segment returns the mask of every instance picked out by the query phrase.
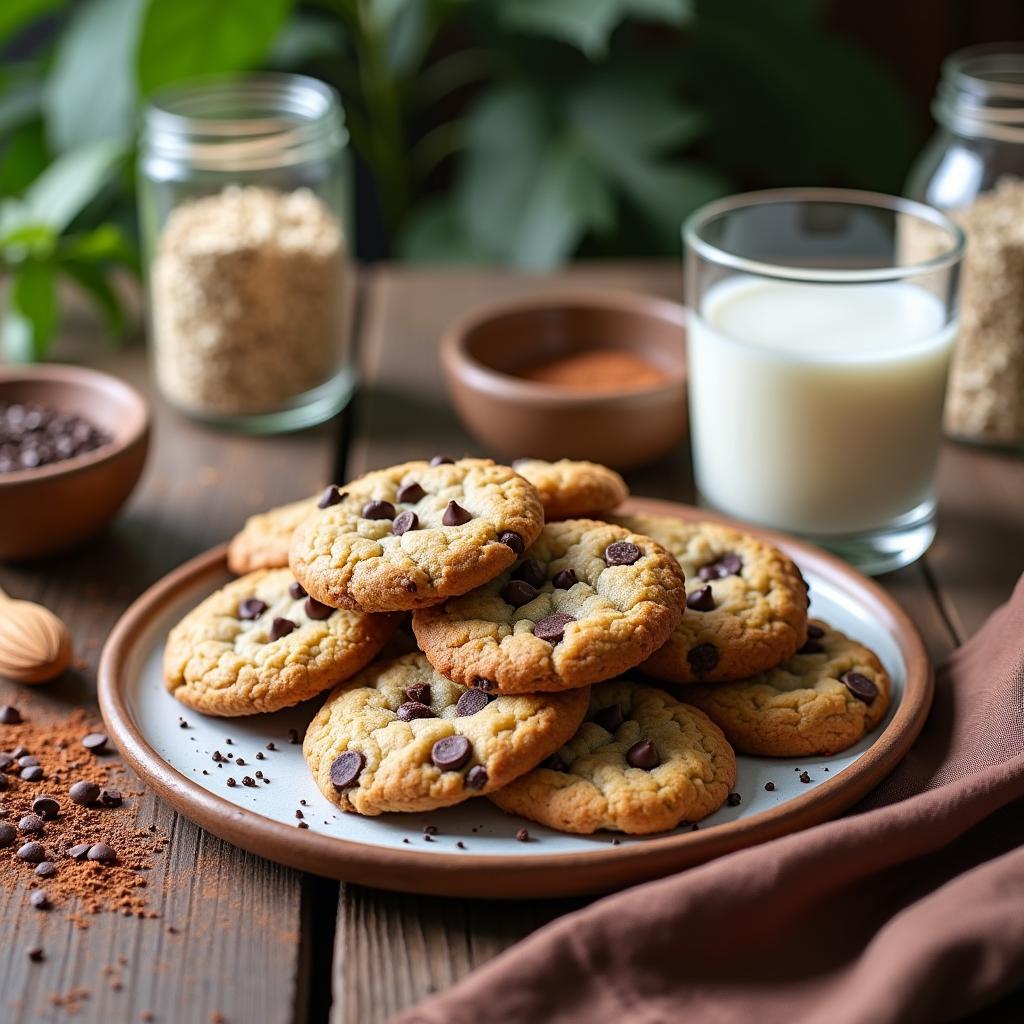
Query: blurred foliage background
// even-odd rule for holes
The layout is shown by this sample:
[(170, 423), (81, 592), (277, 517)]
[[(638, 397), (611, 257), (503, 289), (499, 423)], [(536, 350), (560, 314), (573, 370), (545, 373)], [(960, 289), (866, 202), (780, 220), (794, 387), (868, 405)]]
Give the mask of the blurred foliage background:
[(922, 134), (903, 91), (877, 61), (827, 27), (823, 0), (251, 0), (1, 0), (0, 13), (0, 269), (10, 277), (3, 340), (7, 353), (21, 358), (44, 355), (57, 323), (56, 281), (66, 276), (91, 296), (116, 334), (124, 317), (110, 274), (119, 267), (136, 271), (132, 153), (141, 107), (156, 89), (198, 74), (266, 68), (306, 72), (332, 83), (341, 94), (358, 163), (357, 250), (364, 258), (391, 256), (423, 261), (487, 261), (534, 269), (550, 268), (574, 256), (659, 256), (679, 253), (679, 222), (710, 197), (743, 188), (818, 182), (897, 192)]

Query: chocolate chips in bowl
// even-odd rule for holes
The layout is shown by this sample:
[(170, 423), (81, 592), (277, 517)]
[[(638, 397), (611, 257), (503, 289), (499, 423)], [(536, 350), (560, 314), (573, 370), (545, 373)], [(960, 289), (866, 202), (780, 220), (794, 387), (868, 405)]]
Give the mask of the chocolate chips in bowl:
[(72, 413), (63, 413), (38, 404), (0, 401), (0, 474), (36, 468), (69, 459), (95, 450), (110, 443), (111, 438), (88, 421)]

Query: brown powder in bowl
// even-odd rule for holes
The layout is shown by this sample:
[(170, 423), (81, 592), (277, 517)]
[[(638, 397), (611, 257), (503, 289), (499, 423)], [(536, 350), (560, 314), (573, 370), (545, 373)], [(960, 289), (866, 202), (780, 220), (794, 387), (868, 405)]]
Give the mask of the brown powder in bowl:
[(521, 369), (517, 375), (526, 380), (572, 390), (596, 393), (614, 393), (644, 390), (662, 385), (670, 379), (667, 373), (639, 355), (624, 349), (593, 349), (561, 356)]
[[(166, 838), (153, 827), (145, 829), (137, 827), (136, 793), (125, 789), (130, 780), (115, 753), (91, 753), (81, 744), (84, 737), (102, 732), (102, 727), (80, 708), (57, 720), (22, 710), (20, 722), (0, 725), (0, 824), (16, 829), (17, 835), (0, 848), (0, 885), (11, 891), (22, 887), (27, 901), (33, 892), (45, 891), (47, 908), (66, 908), (77, 925), (88, 927), (88, 916), (108, 909), (128, 916), (155, 917), (157, 913), (147, 908), (144, 873), (152, 866), (153, 855), (163, 850)], [(73, 848), (105, 843), (117, 856), (112, 863), (71, 856)], [(26, 861), (17, 852), (29, 840), (43, 845), (44, 861), (54, 866), (37, 875), (38, 861)], [(92, 783), (100, 789), (97, 798), (86, 804), (74, 803), (68, 791), (79, 782)], [(34, 782), (22, 779), (21, 757), (36, 759), (43, 777)], [(41, 831), (27, 834), (19, 828), (23, 818), (34, 813), (43, 819)], [(52, 805), (38, 798), (51, 796), (59, 806), (54, 817)]]

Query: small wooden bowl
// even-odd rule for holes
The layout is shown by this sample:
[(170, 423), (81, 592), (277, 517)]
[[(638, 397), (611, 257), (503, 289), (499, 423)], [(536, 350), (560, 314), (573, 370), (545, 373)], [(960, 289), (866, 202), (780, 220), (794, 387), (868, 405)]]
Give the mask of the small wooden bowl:
[(25, 560), (43, 557), (68, 549), (98, 532), (117, 513), (139, 480), (146, 458), (149, 440), (149, 413), (145, 401), (135, 390), (112, 376), (79, 367), (60, 365), (0, 367), (0, 402), (35, 403), (65, 413), (78, 415), (111, 437), (113, 441), (91, 452), (39, 468), (0, 473), (0, 560)]
[[(451, 399), (464, 426), (490, 450), (507, 457), (527, 456), (550, 459), (588, 459), (624, 470), (656, 460), (671, 451), (687, 433), (685, 353), (685, 309), (667, 300), (627, 293), (573, 292), (523, 299), (480, 309), (449, 328), (441, 341), (441, 359)], [(571, 390), (527, 380), (515, 374), (525, 368), (556, 357), (596, 349), (630, 350), (669, 375), (665, 383), (641, 390), (599, 393)]]

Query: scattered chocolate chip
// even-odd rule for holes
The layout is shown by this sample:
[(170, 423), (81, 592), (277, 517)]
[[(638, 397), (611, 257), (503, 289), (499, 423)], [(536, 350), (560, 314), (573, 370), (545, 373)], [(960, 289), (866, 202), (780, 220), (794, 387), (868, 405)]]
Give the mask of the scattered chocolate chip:
[(701, 567), (698, 573), (700, 579), (706, 581), (724, 578), (731, 575), (738, 575), (742, 569), (742, 559), (734, 553), (729, 553)]
[(82, 746), (89, 752), (96, 755), (106, 752), (107, 746), (109, 741), (107, 735), (100, 733), (90, 733), (83, 737), (81, 741)]
[(478, 689), (487, 693), (493, 692), (497, 690), (497, 684), (493, 681), (483, 677), (478, 677), (473, 680), (471, 685), (473, 689)]
[(424, 833), (422, 837), (424, 841), (429, 842), (433, 842), (434, 840), (432, 835), (428, 833)]
[(430, 459), (429, 464), (430, 466), (434, 467), (447, 464), (454, 464), (454, 460), (448, 456), (440, 455), (435, 455)]
[(559, 772), (566, 772), (568, 767), (561, 757), (557, 754), (553, 754), (542, 763), (542, 766), (551, 770)]
[(878, 695), (878, 689), (875, 683), (864, 674), (854, 671), (849, 671), (841, 676), (841, 681), (853, 696), (870, 705)]
[(90, 843), (75, 844), (66, 851), (68, 856), (77, 861), (81, 861), (85, 859), (90, 848)]
[(243, 757), (240, 756), (235, 759), (235, 764), (239, 766), (244, 766), (246, 762)]
[(106, 865), (116, 862), (117, 856), (113, 848), (106, 843), (100, 842), (90, 846), (87, 856), (88, 860)]
[(301, 829), (308, 829), (309, 827), (308, 823), (304, 821), (297, 822), (297, 827)]
[(529, 842), (531, 838), (527, 829), (523, 827), (516, 832), (515, 837), (517, 841), (522, 843)]
[(807, 771), (802, 771), (799, 776), (799, 781), (802, 783), (810, 783), (812, 780)]
[(45, 773), (41, 767), (37, 765), (24, 768), (20, 773), (20, 778), (25, 781), (30, 782), (34, 782), (41, 781), (44, 777)]
[(371, 520), (393, 519), (395, 516), (395, 509), (392, 503), (384, 500), (371, 500), (364, 505), (361, 512), (363, 518)]
[(536, 559), (527, 559), (521, 563), (513, 573), (513, 579), (525, 583), (534, 588), (540, 587), (546, 581), (546, 569), (544, 563)]
[(296, 809), (295, 814), (296, 819), (300, 819), (300, 820), (304, 818), (304, 814), (303, 813), (300, 809)]
[(808, 638), (815, 639), (823, 639), (825, 635), (825, 629), (815, 624), (811, 623), (807, 625), (806, 633)]
[(257, 751), (254, 757), (258, 760), (265, 760), (265, 754), (261, 751)]
[(412, 721), (418, 719), (425, 719), (437, 717), (429, 705), (414, 701), (408, 701), (399, 706), (396, 713), (399, 720), (406, 722)]
[(615, 846), (620, 845), (621, 841), (617, 838), (613, 838), (611, 841), (611, 845)]
[(517, 608), (527, 604), (536, 598), (539, 592), (535, 587), (523, 580), (515, 579), (509, 581), (501, 591), (501, 597), (507, 603)]
[(489, 704), (489, 699), (484, 691), (477, 689), (468, 689), (461, 694), (456, 704), (456, 716), (461, 717), (473, 716), (483, 710)]
[(179, 728), (183, 729), (187, 729), (188, 725), (187, 721), (183, 718), (179, 717)]
[(49, 795), (40, 794), (33, 800), (32, 807), (33, 812), (45, 820), (52, 820), (56, 819), (60, 811), (60, 804), (55, 798)]
[(409, 701), (429, 704), (431, 700), (431, 691), (430, 684), (426, 683), (420, 683), (411, 685), (405, 688), (404, 693)]
[(45, 958), (43, 948), (38, 946), (28, 947), (26, 952), (29, 959), (33, 962), (42, 962)]
[(499, 536), (499, 542), (508, 547), (517, 555), (522, 554), (524, 550), (524, 542), (519, 534), (512, 531), (504, 531)]
[(410, 531), (418, 529), (419, 523), (418, 517), (416, 513), (410, 510), (405, 510), (397, 515), (394, 521), (392, 529), (393, 535), (400, 536)]
[(464, 784), (466, 788), (475, 790), (484, 788), (487, 784), (488, 780), (488, 774), (486, 768), (482, 765), (474, 765), (467, 773), (465, 777)]
[(121, 806), (123, 802), (123, 796), (121, 792), (115, 789), (104, 789), (100, 790), (99, 799), (100, 804), (105, 807), (112, 808)]
[(274, 642), (290, 634), (296, 628), (296, 624), (291, 620), (281, 617), (274, 617), (269, 634), (269, 642)]
[(730, 792), (727, 797), (727, 805), (731, 807), (739, 806), (741, 802), (741, 795), (735, 792)]
[(228, 745), (233, 745), (234, 743), (233, 739), (229, 737), (225, 738), (225, 743)]
[(397, 499), (399, 503), (406, 503), (410, 504), (418, 502), (425, 496), (426, 492), (418, 483), (413, 481), (405, 484), (397, 491)]
[(638, 561), (642, 555), (642, 551), (636, 544), (626, 541), (615, 541), (604, 550), (604, 560), (608, 566), (624, 566), (631, 565)]
[(39, 764), (38, 759), (31, 755), (27, 754), (18, 758), (17, 762), (18, 768), (24, 768), (38, 766)]
[(764, 788), (767, 791), (771, 792), (775, 790), (775, 785), (773, 781), (769, 781), (765, 783)]
[(365, 765), (365, 757), (361, 752), (353, 750), (347, 750), (337, 757), (332, 764), (330, 770), (330, 782), (336, 790), (341, 791), (355, 785)]
[(326, 620), (334, 613), (335, 609), (328, 605), (322, 603), (311, 597), (307, 597), (304, 606), (304, 610), (307, 616), (311, 619), (319, 621)]
[(555, 577), (553, 582), (555, 589), (568, 590), (578, 582), (578, 577), (574, 570), (570, 568), (561, 571)]
[(259, 779), (263, 779), (264, 775), (262, 771), (258, 769), (255, 773), (256, 778)]
[(231, 788), (235, 787), (237, 784), (236, 780), (232, 777), (227, 777), (226, 782), (227, 786)]
[(295, 600), (299, 600), (307, 595), (305, 588), (297, 581), (293, 581), (289, 586), (289, 596)]
[(42, 833), (44, 829), (44, 824), (42, 818), (35, 814), (28, 814), (21, 818), (19, 822), (19, 830), (24, 833), (29, 834), (35, 834)]
[(458, 849), (465, 850), (466, 848), (465, 844), (464, 844), (461, 840), (456, 842), (456, 846)]
[(23, 720), (19, 710), (15, 707), (11, 705), (5, 705), (0, 708), (0, 723), (5, 724), (20, 724)]
[(471, 756), (472, 752), (471, 744), (466, 737), (459, 735), (451, 735), (434, 742), (431, 752), (431, 760), (433, 764), (443, 770), (456, 770), (464, 766)]
[(715, 607), (715, 602), (712, 593), (712, 589), (708, 584), (687, 595), (686, 605), (689, 609), (701, 612), (712, 611)]
[(30, 894), (29, 901), (34, 908), (42, 910), (49, 909), (51, 905), (47, 893), (43, 890), (35, 890)]
[(35, 869), (35, 874), (41, 878), (52, 877), (56, 872), (56, 867), (54, 863), (45, 859), (37, 865)]
[(276, 749), (275, 742), (271, 741), (266, 744), (266, 749), (269, 751), (275, 751)]
[(634, 744), (627, 750), (626, 757), (627, 763), (632, 767), (647, 770), (652, 770), (661, 764), (660, 758), (653, 742), (648, 739), (643, 739)]
[(576, 621), (575, 617), (564, 613), (554, 613), (543, 618), (534, 625), (533, 633), (538, 638), (553, 644), (557, 644), (562, 641), (565, 629), (569, 623)]
[(242, 785), (251, 788), (257, 785), (254, 778), (247, 775), (242, 777)]
[(601, 709), (594, 714), (592, 721), (606, 730), (611, 733), (615, 733), (625, 720), (621, 706), (618, 702)]
[(0, 822), (0, 847), (5, 847), (10, 845), (15, 841), (17, 834), (16, 829), (8, 823), (4, 822)]
[(99, 797), (100, 791), (100, 786), (94, 782), (82, 780), (73, 784), (69, 790), (69, 796), (74, 803), (80, 805), (85, 806), (93, 802)]
[(47, 858), (43, 847), (39, 842), (31, 841), (22, 845), (16, 852), (17, 857), (22, 860), (31, 863), (38, 863)]
[(799, 649), (797, 653), (802, 655), (817, 654), (824, 653), (825, 649), (820, 641), (813, 639), (808, 639), (803, 646)]
[(300, 738), (297, 730), (291, 727), (288, 731), (288, 740), (289, 744), (296, 745), (300, 743)]
[(318, 508), (323, 509), (330, 507), (337, 504), (347, 496), (345, 493), (341, 492), (337, 485), (329, 485), (323, 492), (318, 502)]
[(473, 518), (471, 513), (453, 500), (449, 500), (448, 504), (442, 517), (442, 523), (446, 526), (460, 526), (466, 524)]
[(716, 647), (710, 643), (701, 643), (690, 649), (687, 654), (687, 660), (693, 672), (698, 676), (702, 676), (713, 670), (717, 666), (719, 659), (719, 653)]
[(253, 620), (259, 617), (267, 608), (267, 604), (263, 601), (257, 598), (249, 598), (241, 602), (238, 609), (238, 617), (243, 620)]

